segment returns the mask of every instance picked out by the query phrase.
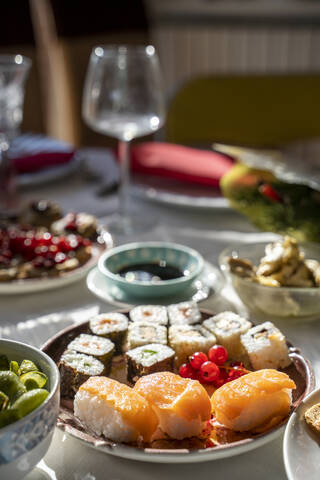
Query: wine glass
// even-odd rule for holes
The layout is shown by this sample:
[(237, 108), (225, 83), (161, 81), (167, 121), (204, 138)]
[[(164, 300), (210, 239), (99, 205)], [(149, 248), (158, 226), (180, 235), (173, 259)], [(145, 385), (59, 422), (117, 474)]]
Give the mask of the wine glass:
[(165, 104), (162, 86), (160, 67), (155, 48), (151, 45), (145, 46), (108, 45), (94, 47), (91, 54), (85, 83), (83, 99), (83, 116), (88, 125), (97, 132), (114, 137), (119, 141), (120, 178), (119, 195), (119, 211), (108, 223), (108, 228), (111, 233), (120, 234), (128, 234), (148, 229), (148, 222), (143, 215), (135, 216), (128, 209), (129, 204), (128, 200), (130, 183), (130, 141), (135, 138), (149, 134), (156, 131), (163, 125), (165, 117)]
[(31, 64), (31, 60), (19, 54), (15, 55), (0, 55), (0, 215), (6, 215), (11, 213), (9, 212), (15, 208), (15, 190), (14, 171), (8, 152), (11, 141), (16, 134), (23, 118), (24, 86)]

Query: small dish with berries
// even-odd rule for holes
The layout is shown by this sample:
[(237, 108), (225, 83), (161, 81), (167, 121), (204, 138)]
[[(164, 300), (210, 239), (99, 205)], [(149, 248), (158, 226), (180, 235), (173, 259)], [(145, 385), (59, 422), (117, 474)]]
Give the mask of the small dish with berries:
[(94, 216), (84, 213), (68, 213), (64, 217), (57, 203), (42, 201), (34, 202), (14, 219), (3, 220), (0, 226), (0, 293), (24, 293), (32, 291), (37, 291), (70, 283), (84, 276), (90, 268), (94, 266), (103, 251), (112, 246), (112, 240), (110, 235), (102, 230)]

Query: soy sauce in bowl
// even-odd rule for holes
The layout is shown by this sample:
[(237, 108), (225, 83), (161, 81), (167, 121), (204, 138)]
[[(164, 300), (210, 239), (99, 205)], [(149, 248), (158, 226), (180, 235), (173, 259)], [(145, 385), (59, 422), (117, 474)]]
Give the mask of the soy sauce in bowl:
[(199, 253), (192, 248), (170, 242), (138, 242), (118, 246), (110, 250), (101, 256), (98, 263), (99, 270), (106, 280), (106, 288), (112, 290), (117, 296), (125, 294), (132, 299), (143, 298), (152, 298), (174, 296), (186, 291), (201, 273), (203, 266), (203, 259)]
[(157, 283), (163, 281), (175, 279), (179, 278), (184, 276), (188, 272), (184, 272), (176, 266), (168, 264), (165, 260), (160, 260), (159, 262), (134, 264), (123, 267), (119, 269), (118, 274), (129, 282), (133, 282), (137, 281)]

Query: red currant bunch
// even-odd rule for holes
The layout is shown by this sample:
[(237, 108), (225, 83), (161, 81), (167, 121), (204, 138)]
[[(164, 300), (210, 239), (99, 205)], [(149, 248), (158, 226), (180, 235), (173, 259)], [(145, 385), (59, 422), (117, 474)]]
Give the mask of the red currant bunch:
[(211, 384), (216, 388), (217, 388), (230, 381), (234, 380), (247, 373), (248, 373), (241, 362), (233, 362), (228, 365), (226, 363), (228, 359), (228, 353), (225, 347), (221, 345), (214, 345), (206, 355), (204, 352), (196, 352), (189, 357), (189, 362), (180, 366), (179, 373), (181, 377), (197, 380), (204, 384)]

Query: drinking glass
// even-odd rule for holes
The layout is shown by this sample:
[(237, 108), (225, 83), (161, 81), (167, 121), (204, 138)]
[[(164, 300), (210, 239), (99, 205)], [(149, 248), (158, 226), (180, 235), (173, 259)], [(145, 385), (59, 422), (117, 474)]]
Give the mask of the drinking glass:
[(119, 211), (108, 224), (108, 229), (113, 233), (123, 234), (146, 230), (147, 221), (143, 215), (137, 216), (130, 214), (128, 208), (129, 204), (128, 200), (130, 183), (130, 143), (132, 139), (149, 134), (158, 130), (163, 124), (165, 117), (165, 104), (158, 58), (154, 46), (128, 46), (124, 45), (114, 46), (94, 46), (91, 55), (85, 83), (83, 99), (83, 116), (88, 125), (97, 132), (114, 137), (119, 141), (120, 178), (119, 197)]
[(19, 54), (15, 55), (0, 55), (0, 213), (6, 215), (15, 205), (15, 188), (14, 171), (8, 153), (10, 146), (10, 142), (17, 133), (23, 118), (24, 88), (26, 78), (31, 66), (31, 60)]

